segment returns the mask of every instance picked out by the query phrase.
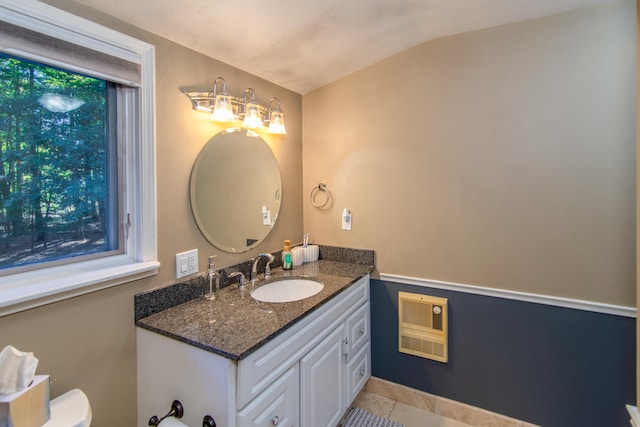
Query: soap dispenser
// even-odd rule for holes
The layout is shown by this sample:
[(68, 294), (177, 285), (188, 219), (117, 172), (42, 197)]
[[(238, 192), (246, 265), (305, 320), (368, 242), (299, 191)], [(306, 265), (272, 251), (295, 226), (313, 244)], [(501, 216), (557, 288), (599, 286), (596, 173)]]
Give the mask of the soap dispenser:
[(292, 253), (290, 245), (290, 240), (285, 240), (282, 254), (283, 270), (291, 270), (292, 268)]
[(209, 292), (204, 295), (203, 298), (212, 301), (217, 299), (220, 288), (220, 279), (219, 274), (215, 271), (214, 262), (215, 256), (210, 256), (209, 258), (208, 273), (207, 277), (209, 282)]

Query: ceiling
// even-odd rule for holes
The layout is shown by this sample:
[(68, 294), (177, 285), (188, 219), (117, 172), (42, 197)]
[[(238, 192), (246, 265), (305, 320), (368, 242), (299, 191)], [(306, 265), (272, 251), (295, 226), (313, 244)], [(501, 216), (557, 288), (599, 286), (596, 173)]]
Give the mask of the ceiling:
[(322, 86), (408, 48), (434, 38), (545, 16), (573, 9), (614, 2), (615, 0), (274, 0), (260, 0), (75, 0), (84, 4), (301, 94)]

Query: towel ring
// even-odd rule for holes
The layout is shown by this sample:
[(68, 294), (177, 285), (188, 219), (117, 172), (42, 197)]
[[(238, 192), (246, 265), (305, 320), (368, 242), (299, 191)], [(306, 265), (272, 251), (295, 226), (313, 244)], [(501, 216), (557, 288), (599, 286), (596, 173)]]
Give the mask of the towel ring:
[[(310, 198), (312, 205), (316, 207), (321, 208), (327, 205), (331, 198), (331, 195), (325, 183), (318, 183), (320, 184), (312, 189), (311, 193)], [(324, 200), (319, 202), (316, 201), (316, 197), (323, 192), (324, 194)]]

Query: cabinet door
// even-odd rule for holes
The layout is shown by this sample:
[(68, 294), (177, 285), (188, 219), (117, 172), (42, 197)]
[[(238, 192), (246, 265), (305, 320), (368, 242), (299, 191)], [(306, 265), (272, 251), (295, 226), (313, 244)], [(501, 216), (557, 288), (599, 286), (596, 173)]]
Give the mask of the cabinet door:
[(310, 427), (324, 427), (337, 425), (343, 414), (343, 405), (346, 398), (345, 391), (345, 370), (344, 349), (345, 325), (341, 324), (313, 349), (300, 360), (300, 368), (301, 404), (300, 408), (301, 426)]

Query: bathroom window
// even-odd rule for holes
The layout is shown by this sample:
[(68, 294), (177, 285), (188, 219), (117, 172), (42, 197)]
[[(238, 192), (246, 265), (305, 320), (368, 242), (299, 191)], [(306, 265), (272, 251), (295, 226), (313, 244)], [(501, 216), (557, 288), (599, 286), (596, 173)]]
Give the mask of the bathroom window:
[(118, 225), (122, 222), (118, 207), (118, 179), (117, 108), (109, 108), (117, 104), (118, 88), (114, 83), (21, 58), (0, 54), (0, 104), (6, 108), (0, 108), (0, 275), (8, 275), (23, 271), (122, 252), (122, 239)]
[(0, 316), (155, 274), (158, 268), (156, 244), (154, 106), (154, 49), (151, 45), (33, 0), (15, 2), (0, 0), (0, 126)]

